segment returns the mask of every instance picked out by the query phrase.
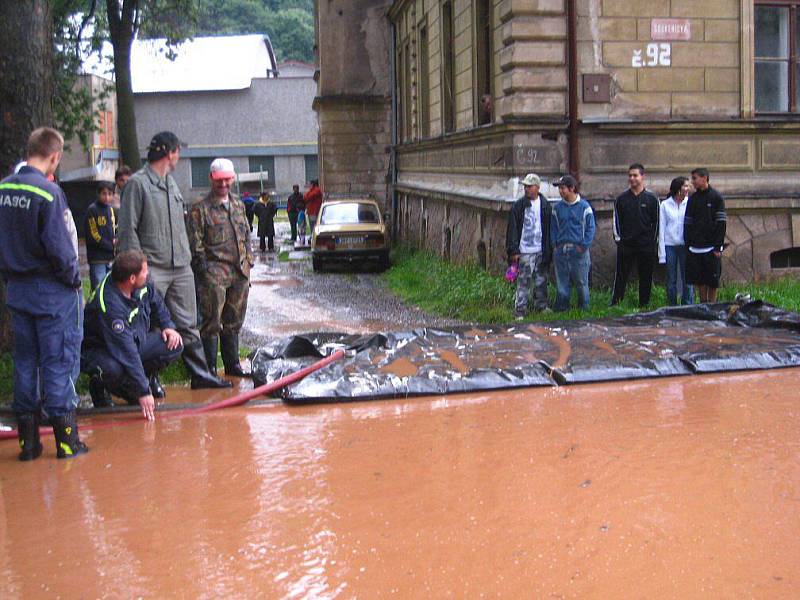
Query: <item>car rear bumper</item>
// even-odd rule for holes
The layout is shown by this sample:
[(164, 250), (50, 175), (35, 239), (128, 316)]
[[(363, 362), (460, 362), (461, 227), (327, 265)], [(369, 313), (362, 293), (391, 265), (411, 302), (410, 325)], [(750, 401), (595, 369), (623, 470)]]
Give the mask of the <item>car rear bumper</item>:
[(358, 260), (380, 260), (388, 255), (388, 249), (359, 249), (337, 250), (332, 251), (324, 250), (312, 250), (312, 256), (319, 259), (331, 261), (345, 261), (350, 262)]

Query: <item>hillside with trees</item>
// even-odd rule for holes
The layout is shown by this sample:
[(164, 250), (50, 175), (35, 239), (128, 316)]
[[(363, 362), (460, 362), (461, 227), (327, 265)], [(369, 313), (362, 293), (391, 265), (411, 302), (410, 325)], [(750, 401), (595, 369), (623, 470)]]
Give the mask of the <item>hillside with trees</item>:
[(216, 0), (197, 0), (197, 6), (195, 36), (234, 34), (265, 33), (269, 35), (278, 61), (293, 60), (313, 62), (314, 31), (313, 14), (313, 0), (227, 0), (223, 3)]

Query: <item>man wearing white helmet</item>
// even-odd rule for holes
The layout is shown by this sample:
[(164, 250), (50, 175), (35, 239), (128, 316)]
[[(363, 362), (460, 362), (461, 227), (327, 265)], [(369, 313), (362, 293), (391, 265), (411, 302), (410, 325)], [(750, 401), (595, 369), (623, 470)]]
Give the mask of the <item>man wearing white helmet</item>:
[(207, 363), (211, 371), (215, 372), (218, 347), (221, 342), (222, 356), (226, 374), (241, 377), (250, 375), (241, 368), (239, 360), (239, 335), (247, 309), (250, 269), (254, 262), (250, 241), (250, 229), (244, 204), (231, 190), (235, 177), (233, 162), (224, 158), (217, 158), (210, 164), (210, 177), (211, 191), (191, 207), (187, 221), (193, 268), (196, 277), (202, 322), (200, 332)]

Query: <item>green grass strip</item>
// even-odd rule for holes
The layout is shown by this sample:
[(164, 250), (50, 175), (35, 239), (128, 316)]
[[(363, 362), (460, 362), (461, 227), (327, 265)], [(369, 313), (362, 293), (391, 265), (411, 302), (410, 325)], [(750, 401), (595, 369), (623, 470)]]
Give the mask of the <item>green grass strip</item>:
[[(392, 251), (392, 268), (383, 275), (390, 289), (407, 303), (417, 306), (432, 315), (486, 324), (507, 323), (513, 321), (513, 311), (515, 288), (500, 275), (494, 275), (475, 265), (454, 265), (430, 253), (418, 251), (402, 246)], [(609, 307), (611, 292), (608, 288), (594, 288), (590, 290), (590, 306), (588, 310), (573, 309), (562, 313), (529, 313), (527, 320), (545, 321), (607, 317), (639, 312), (637, 285), (630, 285), (624, 301), (616, 307)], [(789, 310), (797, 311), (800, 307), (800, 281), (790, 277), (767, 283), (729, 284), (719, 290), (719, 302), (733, 301), (737, 292), (749, 293), (753, 299), (760, 299)], [(666, 291), (664, 286), (654, 284), (649, 311), (666, 305)], [(549, 291), (551, 307), (555, 299), (555, 284), (550, 284)]]

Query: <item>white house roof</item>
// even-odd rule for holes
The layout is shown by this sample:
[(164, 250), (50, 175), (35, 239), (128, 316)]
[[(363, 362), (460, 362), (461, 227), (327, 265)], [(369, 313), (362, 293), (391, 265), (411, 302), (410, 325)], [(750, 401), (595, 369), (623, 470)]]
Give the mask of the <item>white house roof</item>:
[[(274, 76), (276, 62), (269, 37), (262, 34), (209, 37), (198, 37), (183, 43), (173, 50), (176, 56), (171, 61), (165, 39), (134, 40), (131, 53), (131, 72), (133, 93), (234, 90), (250, 88), (252, 79)], [(92, 54), (84, 63), (84, 71), (107, 76), (107, 67)], [(110, 43), (105, 43), (102, 52), (103, 56), (111, 59), (113, 52)], [(113, 60), (105, 60), (105, 65), (113, 64)]]
[(175, 51), (177, 55), (174, 60), (167, 59), (167, 47), (165, 39), (139, 40), (134, 41), (131, 57), (132, 84), (134, 93), (228, 90), (245, 89), (250, 87), (252, 79), (269, 77), (276, 67), (270, 39), (264, 35), (251, 35), (210, 37), (199, 37), (181, 44)]

